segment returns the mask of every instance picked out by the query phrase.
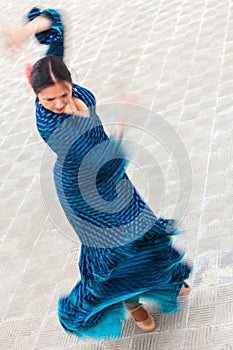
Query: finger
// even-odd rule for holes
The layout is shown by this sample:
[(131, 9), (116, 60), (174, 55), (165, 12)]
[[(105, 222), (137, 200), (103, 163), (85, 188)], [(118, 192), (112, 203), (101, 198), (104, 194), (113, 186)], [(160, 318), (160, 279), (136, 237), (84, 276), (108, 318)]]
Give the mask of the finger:
[(10, 40), (7, 40), (5, 44), (7, 48), (9, 48), (13, 50), (16, 50), (18, 48), (16, 44), (14, 44), (16, 43)]
[(125, 125), (124, 122), (121, 122), (118, 131), (119, 129), (119, 138), (122, 139), (123, 137)]
[(118, 125), (120, 126), (116, 126), (118, 127), (113, 131), (113, 138), (117, 139), (121, 142), (123, 137), (125, 125), (123, 122)]
[(12, 37), (8, 32), (4, 31), (3, 30), (3, 35), (5, 38), (5, 46), (8, 48), (14, 48), (15, 46), (15, 45), (14, 41)]
[(9, 34), (5, 31), (2, 29), (1, 28), (1, 33), (4, 39), (4, 46), (6, 47), (10, 47), (10, 41)]

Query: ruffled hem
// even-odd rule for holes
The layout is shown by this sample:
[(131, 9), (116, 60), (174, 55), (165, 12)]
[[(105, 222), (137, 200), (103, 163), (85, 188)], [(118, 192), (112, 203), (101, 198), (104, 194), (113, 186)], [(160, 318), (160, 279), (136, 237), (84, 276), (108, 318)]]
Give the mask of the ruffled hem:
[[(58, 313), (61, 324), (64, 329), (67, 333), (74, 334), (80, 339), (86, 340), (86, 338), (90, 337), (98, 340), (103, 339), (107, 340), (120, 338), (122, 330), (122, 322), (126, 321), (127, 315), (127, 310), (123, 302), (117, 303), (113, 305), (106, 307), (104, 311), (98, 313), (98, 317), (92, 317), (93, 320), (90, 319), (89, 322), (80, 324), (75, 323), (71, 324), (69, 318), (67, 318), (68, 314), (66, 306), (67, 306), (67, 302), (66, 298), (60, 298), (58, 302)], [(90, 322), (92, 323), (90, 327)]]
[(74, 334), (80, 338), (87, 337), (108, 339), (121, 337), (122, 322), (126, 319), (127, 312), (124, 301), (135, 297), (139, 297), (155, 306), (156, 312), (171, 313), (179, 311), (178, 294), (185, 280), (189, 277), (192, 267), (182, 261), (184, 253), (173, 249), (170, 236), (180, 233), (174, 225), (176, 221), (158, 219), (156, 225), (142, 237), (129, 244), (115, 248), (103, 249), (86, 246), (82, 246), (79, 265), (81, 274), (81, 280), (73, 289), (70, 294), (59, 299), (58, 313), (61, 324), (66, 331)]
[(27, 17), (29, 21), (31, 21), (37, 17), (40, 16), (48, 16), (51, 21), (51, 29), (43, 32), (37, 33), (35, 35), (40, 44), (50, 45), (50, 47), (47, 52), (46, 55), (53, 55), (61, 58), (62, 60), (64, 53), (64, 47), (63, 43), (64, 39), (64, 28), (61, 19), (60, 14), (55, 10), (51, 9), (47, 9), (43, 11), (36, 7), (35, 7), (28, 13)]

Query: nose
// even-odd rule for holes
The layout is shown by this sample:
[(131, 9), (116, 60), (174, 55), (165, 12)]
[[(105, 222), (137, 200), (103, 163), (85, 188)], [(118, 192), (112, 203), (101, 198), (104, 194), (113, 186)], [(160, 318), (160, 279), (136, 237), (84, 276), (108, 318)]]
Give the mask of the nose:
[(64, 107), (64, 103), (60, 100), (57, 100), (55, 106), (56, 110), (57, 108), (58, 110), (63, 108)]

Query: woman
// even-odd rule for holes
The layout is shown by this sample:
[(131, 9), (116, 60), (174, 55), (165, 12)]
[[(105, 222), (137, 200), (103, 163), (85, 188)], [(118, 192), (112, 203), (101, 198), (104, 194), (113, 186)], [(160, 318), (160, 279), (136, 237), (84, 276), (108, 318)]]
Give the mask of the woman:
[(69, 71), (62, 60), (64, 51), (63, 42), (63, 26), (58, 12), (51, 9), (42, 12), (37, 8), (33, 8), (28, 16), (29, 21), (24, 27), (8, 33), (8, 42), (9, 46), (19, 46), (35, 32), (40, 43), (49, 45), (47, 55), (35, 63), (32, 69), (28, 74), (31, 85), (36, 95), (36, 120), (39, 134), (58, 156), (54, 168), (54, 179), (59, 200), (69, 221), (82, 242), (79, 265), (81, 278), (69, 295), (59, 299), (58, 313), (61, 324), (65, 330), (80, 337), (90, 336), (97, 339), (102, 338), (120, 337), (122, 324), (128, 309), (139, 328), (146, 332), (152, 331), (156, 326), (152, 317), (139, 301), (140, 298), (156, 302), (161, 312), (177, 312), (177, 300), (180, 295), (188, 294), (191, 289), (185, 281), (189, 276), (191, 268), (182, 261), (183, 255), (172, 247), (171, 236), (180, 233), (175, 229), (174, 220), (158, 219), (139, 195), (126, 175), (127, 162), (120, 143), (106, 135), (95, 109), (96, 102), (92, 93), (86, 89), (73, 83)]

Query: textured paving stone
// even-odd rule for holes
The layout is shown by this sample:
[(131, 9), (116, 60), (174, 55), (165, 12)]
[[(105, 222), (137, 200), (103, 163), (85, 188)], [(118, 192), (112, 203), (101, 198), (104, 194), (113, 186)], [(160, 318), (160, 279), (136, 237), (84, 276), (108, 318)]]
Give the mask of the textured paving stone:
[[(42, 194), (40, 179), (41, 162), (46, 148), (36, 130), (33, 101), (34, 97), (24, 76), (25, 64), (33, 62), (44, 54), (45, 47), (38, 45), (34, 39), (21, 50), (12, 53), (5, 48), (1, 39), (0, 128), (0, 309), (0, 349), (9, 350), (140, 350), (158, 349), (211, 350), (233, 350), (233, 306), (233, 240), (232, 236), (233, 218), (232, 186), (233, 150), (232, 88), (233, 80), (233, 14), (231, 2), (212, 0), (185, 1), (181, 0), (164, 1), (120, 0), (69, 1), (65, 6), (61, 0), (39, 1), (35, 5), (61, 9), (66, 27), (66, 50), (65, 61), (71, 69), (73, 79), (93, 91), (98, 101), (98, 113), (110, 133), (117, 121), (125, 115), (127, 124), (125, 137), (136, 143), (128, 175), (157, 215), (170, 216), (177, 212), (184, 228), (184, 236), (175, 238), (175, 244), (181, 249), (186, 249), (187, 259), (194, 261), (193, 282), (193, 291), (189, 298), (182, 298), (181, 305), (184, 310), (174, 315), (153, 314), (157, 324), (156, 330), (149, 334), (142, 333), (130, 318), (123, 326), (122, 337), (119, 341), (97, 342), (91, 339), (85, 342), (64, 333), (59, 324), (56, 312), (58, 296), (69, 292), (79, 279), (78, 262), (80, 245), (59, 211), (60, 226), (49, 216)], [(172, 126), (171, 138), (178, 134), (188, 155), (191, 168), (192, 190), (190, 196), (178, 200), (180, 191), (184, 191), (187, 180), (182, 178), (177, 170), (178, 160), (166, 146), (156, 118), (157, 114)], [(30, 3), (0, 0), (2, 7), (1, 26), (5, 28), (22, 23), (22, 18), (30, 8)]]

